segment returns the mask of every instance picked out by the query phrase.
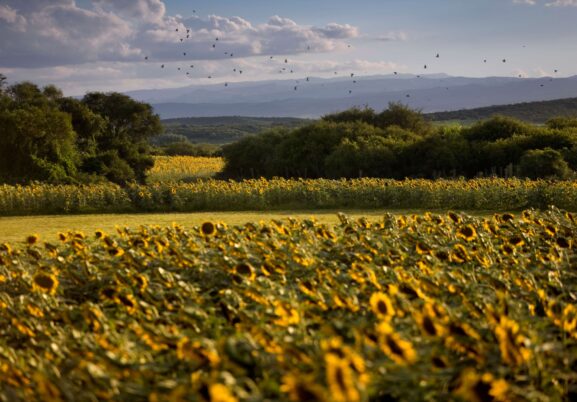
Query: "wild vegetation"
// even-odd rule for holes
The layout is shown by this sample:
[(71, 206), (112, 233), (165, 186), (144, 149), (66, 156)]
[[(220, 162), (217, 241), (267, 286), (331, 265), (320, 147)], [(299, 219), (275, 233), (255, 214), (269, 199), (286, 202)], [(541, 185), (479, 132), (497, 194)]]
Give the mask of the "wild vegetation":
[(275, 130), (244, 139), (224, 147), (222, 152), (226, 162), (223, 177), (235, 178), (258, 177), (351, 178), (363, 176), (402, 179), (406, 177), (421, 178), (499, 176), (538, 177), (563, 179), (574, 177), (577, 166), (577, 118), (553, 118), (543, 127), (530, 125), (508, 117), (494, 117), (468, 127), (450, 126), (434, 127), (423, 115), (400, 104), (392, 104), (380, 114), (370, 109), (352, 109), (324, 117), (319, 121), (290, 132)]
[(481, 219), (455, 213), (392, 217), (373, 223), (341, 217), (341, 224), (329, 226), (310, 220), (287, 220), (230, 227), (211, 221), (190, 229), (178, 226), (119, 229), (118, 233), (61, 233), (59, 243), (44, 243), (32, 234), (22, 247), (0, 245), (0, 400), (183, 400), (234, 401), (274, 400), (355, 402), (360, 401), (570, 401), (577, 395), (577, 312), (573, 295), (577, 292), (574, 237), (577, 227), (574, 215), (553, 209), (543, 213), (527, 210), (515, 216), (509, 213)]
[(138, 102), (118, 93), (88, 93), (80, 100), (64, 97), (59, 89), (53, 86), (47, 86), (41, 89), (31, 82), (22, 82), (6, 88), (0, 85), (0, 182), (24, 184), (34, 180), (57, 183), (82, 183), (108, 180), (122, 185), (130, 181), (144, 182), (146, 171), (152, 167), (154, 161), (150, 155), (149, 138), (162, 130), (158, 116), (154, 114), (150, 105)]

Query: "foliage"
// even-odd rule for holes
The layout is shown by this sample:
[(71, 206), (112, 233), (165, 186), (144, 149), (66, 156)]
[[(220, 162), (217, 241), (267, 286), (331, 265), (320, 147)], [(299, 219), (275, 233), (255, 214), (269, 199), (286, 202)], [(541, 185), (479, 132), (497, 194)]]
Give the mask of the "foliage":
[(568, 178), (571, 174), (571, 170), (563, 158), (563, 155), (559, 152), (550, 148), (546, 148), (544, 149), (532, 150), (526, 151), (521, 158), (519, 167), (520, 171), (520, 175), (530, 178), (545, 177), (560, 179)]
[(59, 242), (46, 242), (31, 234), (22, 245), (0, 244), (0, 400), (111, 400), (310, 401), (554, 401), (573, 400), (576, 392), (577, 328), (575, 249), (573, 234), (577, 229), (575, 216), (555, 209), (540, 213), (530, 209), (517, 214), (496, 214), (491, 218), (476, 218), (458, 213), (399, 216), (385, 215), (379, 223), (340, 215), (341, 224), (327, 226), (313, 220), (288, 219), (230, 227), (210, 220), (197, 227), (163, 227), (119, 228), (117, 233), (61, 232)]
[(183, 142), (174, 142), (161, 148), (164, 155), (171, 156), (183, 156), (206, 157), (211, 157), (215, 156), (220, 153), (221, 148), (217, 145), (211, 144), (193, 144), (187, 141)]
[(73, 131), (69, 115), (54, 109), (31, 106), (25, 108), (17, 108), (13, 110), (0, 110), (0, 181), (16, 183), (31, 180), (40, 180), (52, 182), (66, 182), (73, 181), (76, 174), (77, 157), (75, 145), (76, 135)]
[(577, 117), (555, 117), (548, 120), (547, 120), (546, 124), (549, 128), (562, 130), (568, 128), (577, 128)]
[(81, 101), (94, 113), (105, 117), (105, 130), (108, 135), (96, 137), (98, 152), (87, 166), (87, 172), (106, 176), (109, 180), (122, 184), (134, 180), (143, 183), (146, 176), (146, 171), (152, 167), (154, 163), (150, 153), (149, 139), (163, 131), (158, 115), (154, 114), (152, 108), (149, 104), (138, 102), (125, 95), (118, 93), (87, 93)]
[(41, 88), (30, 82), (21, 82), (4, 89), (4, 76), (0, 76), (2, 83), (0, 90), (0, 144), (2, 151), (0, 158), (0, 180), (9, 183), (24, 183), (36, 180), (56, 182), (93, 181), (103, 178), (122, 184), (133, 180), (144, 182), (146, 172), (153, 164), (148, 143), (150, 137), (159, 133), (162, 129), (158, 116), (153, 113), (150, 105), (137, 102), (124, 95), (113, 93), (109, 94), (93, 93), (87, 94), (82, 101), (72, 98), (65, 98), (59, 89), (52, 85)]
[(167, 135), (177, 135), (183, 137), (189, 141), (195, 143), (204, 143), (221, 145), (234, 142), (251, 135), (258, 134), (265, 131), (278, 128), (294, 129), (305, 125), (311, 121), (306, 119), (292, 118), (267, 118), (232, 116), (223, 116), (219, 117), (203, 117), (170, 119), (162, 120), (162, 124)]
[[(346, 209), (442, 209), (508, 211), (531, 207), (544, 208), (553, 205), (572, 211), (577, 211), (577, 183), (573, 181), (502, 179), (496, 178), (468, 180), (436, 180), (414, 179), (399, 181), (387, 179), (368, 179), (337, 180), (317, 179), (313, 180), (261, 179), (246, 180), (239, 182), (208, 179), (191, 182), (172, 182), (168, 180), (190, 175), (185, 169), (192, 168), (191, 174), (201, 175), (203, 171), (185, 162), (182, 173), (177, 171), (178, 164), (168, 163), (174, 171), (164, 178), (161, 171), (152, 175), (150, 185), (131, 184), (123, 187), (108, 183), (85, 185), (52, 185), (39, 183), (28, 186), (0, 185), (0, 215), (129, 212), (171, 212), (277, 210)], [(206, 166), (208, 175), (214, 170), (210, 163), (199, 166)]]
[(533, 126), (509, 117), (497, 116), (469, 127), (451, 126), (433, 127), (419, 112), (411, 110), (404, 105), (392, 103), (387, 110), (377, 114), (371, 109), (353, 109), (325, 116), (322, 120), (292, 131), (267, 133), (247, 138), (223, 148), (223, 155), (227, 163), (221, 177), (227, 178), (276, 177), (350, 178), (362, 176), (402, 179), (406, 177), (419, 178), (455, 177), (463, 176), (469, 178), (490, 175), (512, 176), (518, 174), (521, 157), (529, 150), (550, 148), (559, 151), (571, 170), (577, 169), (577, 131), (571, 119), (552, 120), (548, 127)]

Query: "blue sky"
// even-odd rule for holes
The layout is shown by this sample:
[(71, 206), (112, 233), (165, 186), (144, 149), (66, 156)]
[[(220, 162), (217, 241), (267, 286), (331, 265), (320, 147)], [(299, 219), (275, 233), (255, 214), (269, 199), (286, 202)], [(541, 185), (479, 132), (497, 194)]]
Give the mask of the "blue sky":
[[(280, 79), (353, 73), (359, 75), (388, 74), (394, 71), (417, 74), (434, 73), (467, 76), (565, 76), (577, 74), (577, 0), (285, 0), (33, 0), (0, 0), (0, 71), (12, 81), (30, 79), (42, 84), (51, 82), (63, 87), (66, 93), (78, 94), (88, 90), (124, 90), (261, 79)], [(190, 38), (180, 41), (179, 33), (191, 28)], [(280, 61), (290, 59), (286, 66)]]

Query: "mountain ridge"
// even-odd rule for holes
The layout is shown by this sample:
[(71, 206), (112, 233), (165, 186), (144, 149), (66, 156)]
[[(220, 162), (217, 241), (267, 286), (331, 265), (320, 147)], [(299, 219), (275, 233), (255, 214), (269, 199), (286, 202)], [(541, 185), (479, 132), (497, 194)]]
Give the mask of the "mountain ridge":
[(535, 78), (495, 77), (474, 78), (439, 75), (428, 75), (418, 76), (404, 74), (397, 75), (321, 78), (309, 77), (309, 79), (255, 81), (238, 83), (203, 85), (194, 85), (180, 88), (143, 90), (127, 92), (130, 97), (152, 104), (162, 118), (229, 116), (317, 118), (325, 114), (343, 110), (354, 106), (361, 107), (367, 106), (379, 110), (386, 108), (389, 102), (399, 102), (428, 113), (538, 101), (577, 97), (577, 76), (558, 78), (549, 77)]

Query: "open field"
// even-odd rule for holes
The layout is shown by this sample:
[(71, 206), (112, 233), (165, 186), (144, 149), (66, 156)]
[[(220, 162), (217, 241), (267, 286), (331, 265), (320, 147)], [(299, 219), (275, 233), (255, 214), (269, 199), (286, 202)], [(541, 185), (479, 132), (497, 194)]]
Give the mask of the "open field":
[(289, 219), (233, 226), (208, 221), (194, 227), (164, 226), (86, 234), (67, 232), (47, 244), (33, 236), (18, 246), (0, 245), (0, 400), (78, 400), (158, 401), (163, 400), (252, 401), (273, 400), (354, 402), (384, 400), (407, 401), (572, 401), (577, 393), (577, 290), (576, 217), (553, 209), (542, 213), (533, 211), (478, 218), (459, 213), (384, 216), (376, 221), (339, 216), (339, 221), (326, 224), (307, 219)]

